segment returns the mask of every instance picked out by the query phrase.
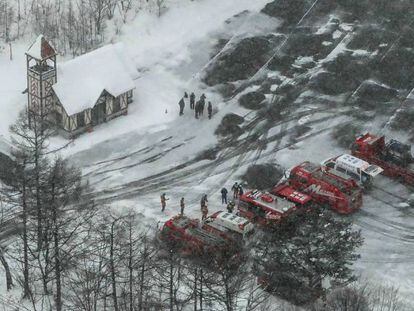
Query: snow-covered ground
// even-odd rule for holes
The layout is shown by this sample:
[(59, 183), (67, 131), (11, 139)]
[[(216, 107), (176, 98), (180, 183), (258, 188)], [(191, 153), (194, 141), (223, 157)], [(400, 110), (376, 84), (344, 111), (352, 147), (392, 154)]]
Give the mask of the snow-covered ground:
[[(247, 147), (241, 140), (221, 147), (217, 159), (213, 161), (197, 157), (200, 153), (219, 144), (214, 132), (224, 115), (231, 112), (244, 116), (249, 129), (241, 138), (246, 140), (263, 126), (250, 111), (240, 107), (235, 99), (226, 102), (217, 94), (206, 88), (199, 81), (200, 73), (208, 63), (218, 38), (237, 39), (258, 33), (271, 33), (276, 31), (279, 21), (258, 13), (269, 0), (211, 0), (207, 1), (190, 1), (170, 9), (160, 18), (144, 13), (140, 14), (133, 23), (124, 27), (119, 37), (114, 37), (113, 41), (124, 43), (141, 76), (136, 80), (135, 101), (130, 106), (128, 116), (118, 118), (95, 128), (93, 132), (81, 136), (61, 152), (83, 169), (84, 176), (89, 179), (98, 203), (111, 205), (118, 209), (133, 208), (142, 213), (150, 223), (154, 224), (178, 213), (180, 197), (186, 197), (186, 211), (190, 216), (200, 217), (199, 200), (203, 193), (209, 194), (209, 212), (222, 209), (219, 198), (219, 191), (224, 185), (229, 188), (252, 163), (276, 162), (287, 168), (304, 160), (311, 160), (317, 162), (345, 151), (335, 145), (329, 135), (329, 130), (348, 119), (349, 110), (322, 110), (317, 105), (292, 112), (284, 121), (276, 122), (261, 139), (266, 141), (265, 147), (260, 148), (258, 144)], [(352, 217), (356, 227), (362, 229), (366, 244), (361, 249), (362, 257), (355, 266), (362, 277), (376, 283), (388, 283), (398, 287), (408, 300), (414, 291), (414, 278), (413, 259), (414, 253), (413, 212), (398, 205), (411, 195), (408, 189), (381, 177), (374, 192), (366, 196), (363, 210)], [(0, 93), (3, 99), (0, 103), (0, 134), (7, 136), (9, 126), (26, 103), (26, 96), (21, 94), (26, 85), (24, 52), (29, 43), (14, 44), (14, 60), (10, 63), (8, 53), (0, 54)], [(178, 102), (184, 92), (195, 91), (197, 96), (205, 93), (217, 112), (210, 121), (205, 117), (197, 121), (187, 106), (183, 117), (178, 117)], [(302, 125), (309, 125), (313, 129), (294, 141), (292, 137), (296, 128)], [(159, 195), (165, 191), (169, 198), (166, 213), (160, 211)], [(53, 137), (52, 147), (64, 146), (68, 142), (60, 137)], [(345, 46), (346, 36), (328, 58), (333, 57)], [(225, 23), (227, 19), (245, 10), (250, 10), (230, 23)], [(375, 129), (376, 125), (366, 125)], [(309, 59), (302, 59), (303, 64)]]

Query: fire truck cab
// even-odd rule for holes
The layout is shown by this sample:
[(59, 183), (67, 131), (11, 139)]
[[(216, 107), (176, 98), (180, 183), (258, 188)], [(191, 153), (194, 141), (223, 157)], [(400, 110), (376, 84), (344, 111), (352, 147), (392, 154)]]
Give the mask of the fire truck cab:
[(226, 212), (222, 211), (218, 211), (207, 218), (204, 223), (203, 228), (207, 228), (208, 231), (212, 229), (216, 231), (220, 234), (224, 234), (235, 237), (236, 239), (245, 238), (249, 236), (253, 232), (254, 228), (253, 224), (248, 220), (242, 217)]
[(328, 159), (322, 162), (322, 169), (327, 172), (330, 172), (339, 176), (343, 174), (352, 178), (361, 186), (367, 187), (372, 184), (373, 178), (380, 174), (384, 170), (377, 165), (371, 165), (367, 162), (351, 155), (347, 154), (343, 154), (343, 155), (336, 157)]
[(317, 203), (327, 205), (335, 211), (341, 214), (348, 214), (354, 212), (362, 206), (362, 190), (353, 179), (345, 175), (341, 176), (323, 171), (321, 166), (310, 162), (304, 162), (290, 170), (290, 174), (288, 180), (289, 185), (295, 189), (310, 195)]
[(185, 216), (179, 215), (172, 218), (165, 223), (161, 230), (160, 235), (161, 240), (167, 243), (172, 247), (179, 249), (183, 253), (194, 254), (213, 253), (220, 250), (225, 250), (230, 246), (230, 242), (225, 238), (207, 230), (202, 228), (202, 226), (198, 220), (189, 218)]
[(414, 162), (414, 159), (411, 153), (411, 147), (410, 145), (404, 144), (396, 140), (392, 139), (387, 143), (386, 144), (386, 156), (387, 156), (389, 160), (398, 165), (400, 165), (405, 167), (409, 165)]
[(287, 185), (283, 184), (275, 187), (272, 191), (272, 193), (256, 190), (250, 191), (240, 197), (238, 208), (238, 214), (254, 222), (264, 226), (280, 222), (281, 220), (289, 215), (298, 208), (306, 206), (311, 201), (311, 197), (293, 189)]
[(387, 144), (384, 136), (377, 136), (367, 133), (358, 137), (351, 147), (351, 154), (372, 164), (376, 164), (383, 169), (383, 174), (392, 178), (394, 178), (410, 185), (414, 185), (414, 159), (411, 153), (411, 147), (398, 141), (391, 139)]

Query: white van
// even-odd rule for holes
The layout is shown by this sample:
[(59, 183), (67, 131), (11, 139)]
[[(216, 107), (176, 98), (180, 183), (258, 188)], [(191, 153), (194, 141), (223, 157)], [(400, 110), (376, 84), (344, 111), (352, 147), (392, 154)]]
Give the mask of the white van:
[(372, 182), (373, 178), (383, 172), (382, 168), (378, 166), (369, 164), (369, 163), (363, 160), (348, 154), (343, 154), (343, 155), (325, 160), (321, 163), (322, 169), (329, 172), (334, 174), (337, 172), (348, 176), (354, 179), (359, 185), (364, 187), (369, 186)]
[(239, 216), (223, 211), (220, 211), (213, 214), (207, 218), (205, 223), (210, 226), (215, 228), (221, 231), (224, 229), (226, 229), (234, 233), (240, 234), (245, 237), (252, 233), (254, 229), (254, 225), (248, 220)]

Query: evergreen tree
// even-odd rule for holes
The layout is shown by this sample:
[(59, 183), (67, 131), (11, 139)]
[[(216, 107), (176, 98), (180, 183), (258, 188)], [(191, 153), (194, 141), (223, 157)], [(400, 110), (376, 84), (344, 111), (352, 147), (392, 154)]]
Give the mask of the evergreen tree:
[(347, 284), (355, 279), (350, 266), (359, 256), (356, 252), (357, 248), (362, 245), (363, 240), (359, 231), (353, 231), (351, 222), (337, 218), (329, 211), (314, 210), (298, 212), (260, 238), (254, 248), (255, 263), (260, 275), (260, 279), (269, 290), (296, 304), (306, 303), (322, 295), (327, 288), (341, 284)]

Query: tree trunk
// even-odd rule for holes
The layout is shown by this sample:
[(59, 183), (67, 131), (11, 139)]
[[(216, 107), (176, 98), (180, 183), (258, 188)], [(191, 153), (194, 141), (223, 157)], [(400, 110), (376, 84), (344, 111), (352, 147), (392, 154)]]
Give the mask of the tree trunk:
[[(36, 200), (37, 222), (37, 248), (39, 252), (42, 248), (42, 212), (40, 196), (40, 177), (39, 158), (39, 154), (40, 150), (38, 150), (39, 146), (38, 147), (38, 143), (36, 143), (35, 158), (35, 172), (36, 176), (35, 177), (36, 196)], [(37, 137), (36, 136), (36, 141), (38, 141), (39, 137)], [(38, 119), (37, 121), (34, 122), (38, 122)], [(37, 125), (34, 126), (37, 127)], [(37, 129), (34, 130), (37, 131)], [(37, 136), (38, 132), (36, 135)]]
[(129, 223), (129, 258), (128, 262), (129, 276), (129, 310), (132, 311), (133, 311), (133, 257), (133, 252), (132, 247), (133, 249), (132, 236), (132, 223)]
[(3, 249), (0, 248), (0, 260), (4, 268), (6, 276), (6, 286), (7, 290), (11, 290), (13, 286), (13, 282), (12, 277), (9, 266), (4, 256)]
[(29, 298), (30, 296), (29, 279), (29, 275), (28, 252), (28, 245), (27, 222), (27, 212), (26, 189), (26, 182), (24, 179), (23, 183), (22, 194), (22, 205), (23, 211), (22, 211), (23, 233), (23, 298)]
[(173, 253), (171, 249), (170, 254), (170, 269), (169, 289), (169, 297), (170, 307), (170, 311), (173, 311)]
[(227, 311), (233, 311), (232, 295), (231, 295), (229, 286), (228, 282), (227, 277), (226, 275), (225, 285), (226, 303), (225, 302)]
[[(54, 227), (53, 232), (54, 248), (55, 266), (56, 292), (55, 297), (56, 309), (57, 311), (61, 311), (62, 309), (62, 299), (61, 276), (61, 263), (60, 259), (59, 240), (59, 233), (56, 207), (52, 205), (53, 225)], [(52, 186), (52, 193), (54, 193), (54, 186)], [(53, 194), (53, 200), (51, 201), (54, 201), (54, 196)]]
[(20, 29), (21, 13), (20, 0), (17, 0), (18, 11), (17, 14), (17, 37), (20, 38)]
[(147, 243), (145, 239), (144, 244), (145, 242), (144, 249), (144, 253), (143, 255), (141, 268), (140, 275), (140, 289), (138, 299), (138, 310), (141, 311), (143, 310), (143, 296), (145, 280), (145, 274), (147, 255)]
[(203, 271), (204, 270), (200, 269), (200, 296), (199, 300), (200, 304), (200, 311), (204, 310), (203, 309)]
[(196, 267), (194, 274), (194, 311), (197, 311), (197, 294), (198, 296), (197, 289), (197, 269)]
[(114, 307), (114, 310), (117, 311), (119, 310), (118, 307), (117, 297), (116, 284), (115, 266), (114, 259), (114, 229), (115, 221), (114, 221), (111, 226), (110, 243), (110, 265), (111, 275), (112, 295)]

